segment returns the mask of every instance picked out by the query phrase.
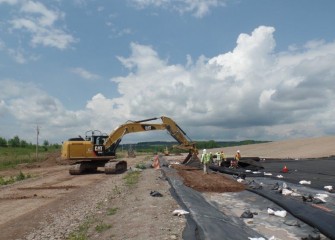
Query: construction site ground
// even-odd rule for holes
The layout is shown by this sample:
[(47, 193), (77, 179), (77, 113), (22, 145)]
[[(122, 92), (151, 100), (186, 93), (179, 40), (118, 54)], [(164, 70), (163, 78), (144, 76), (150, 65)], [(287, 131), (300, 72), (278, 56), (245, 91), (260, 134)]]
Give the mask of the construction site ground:
[[(129, 171), (121, 174), (113, 175), (106, 175), (101, 171), (97, 173), (75, 176), (69, 175), (68, 170), (69, 166), (60, 164), (57, 160), (59, 154), (53, 154), (43, 162), (31, 165), (22, 165), (12, 169), (0, 172), (0, 177), (16, 176), (20, 171), (31, 178), (9, 185), (0, 187), (0, 239), (164, 239), (183, 239), (182, 234), (187, 224), (185, 215), (177, 216), (172, 214), (174, 210), (183, 209), (180, 204), (171, 193), (171, 187), (162, 170), (148, 168), (140, 172), (138, 182), (133, 185), (127, 185), (125, 177)], [(244, 186), (228, 176), (216, 173), (204, 175), (202, 171), (177, 165), (176, 174), (184, 179), (184, 184), (201, 193), (211, 204), (222, 202), (221, 210), (236, 218), (246, 207), (241, 203), (250, 201), (249, 196), (243, 200)], [(232, 156), (238, 148), (242, 151), (242, 155), (279, 158), (327, 157), (335, 154), (335, 136), (322, 138), (287, 141), (228, 148), (224, 149), (227, 156)], [(155, 156), (144, 155), (126, 159), (132, 171), (138, 163), (147, 163), (152, 161)], [(284, 229), (284, 233), (280, 233), (276, 239), (298, 239)], [(167, 156), (163, 158), (169, 162), (180, 162), (184, 156)], [(273, 229), (267, 234), (270, 235), (283, 230)], [(162, 196), (152, 195), (153, 191), (159, 192)], [(220, 149), (212, 149), (213, 153)]]

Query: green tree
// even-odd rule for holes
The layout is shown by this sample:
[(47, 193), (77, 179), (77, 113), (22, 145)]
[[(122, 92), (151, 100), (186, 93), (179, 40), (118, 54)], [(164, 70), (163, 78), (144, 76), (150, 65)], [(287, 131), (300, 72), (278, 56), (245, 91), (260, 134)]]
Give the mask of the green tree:
[(56, 144), (51, 145), (53, 146), (53, 148), (58, 149), (60, 148), (60, 145), (56, 143)]
[(208, 140), (210, 141), (201, 141), (196, 143), (197, 147), (200, 149), (206, 148), (204, 149), (211, 148), (216, 148), (220, 147), (218, 143), (217, 142), (213, 140)]
[(48, 150), (49, 143), (48, 140), (44, 140), (43, 142), (43, 146), (45, 151), (49, 151)]
[(25, 140), (21, 140), (20, 142), (20, 146), (24, 148), (28, 146), (28, 144)]
[(4, 138), (0, 137), (0, 146), (7, 146), (7, 140)]
[(14, 138), (9, 140), (8, 139), (8, 144), (12, 147), (19, 147), (20, 145), (20, 138), (18, 136), (14, 136)]

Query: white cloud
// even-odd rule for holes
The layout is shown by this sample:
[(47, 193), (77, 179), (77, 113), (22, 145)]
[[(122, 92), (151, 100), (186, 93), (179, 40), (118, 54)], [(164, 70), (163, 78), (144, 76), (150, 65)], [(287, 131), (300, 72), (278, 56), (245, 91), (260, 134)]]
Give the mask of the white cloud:
[(96, 80), (100, 78), (100, 76), (96, 74), (90, 72), (85, 69), (78, 67), (76, 68), (72, 68), (71, 71), (76, 74), (85, 79), (92, 80)]
[(31, 38), (30, 43), (34, 46), (42, 45), (48, 47), (53, 47), (61, 49), (66, 49), (73, 43), (77, 41), (71, 34), (67, 33), (64, 27), (58, 27), (56, 23), (64, 18), (64, 13), (56, 10), (51, 10), (46, 7), (43, 3), (37, 1), (33, 1), (27, 0), (29, 1), (4, 1), (13, 5), (13, 18), (9, 21), (12, 30), (21, 31), (25, 31), (30, 34)]
[(7, 112), (8, 111), (7, 108), (5, 101), (0, 99), (0, 117), (3, 117)]
[(14, 5), (18, 3), (18, 0), (0, 0), (0, 4), (5, 3), (12, 5)]
[[(250, 128), (259, 128), (258, 132), (270, 138), (279, 138), (284, 137), (280, 130), (293, 133), (299, 124), (306, 123), (313, 127), (309, 133), (327, 134), (331, 121), (325, 121), (325, 113), (334, 112), (334, 97), (335, 85), (331, 85), (335, 76), (333, 65), (335, 54), (335, 43), (326, 44), (321, 42), (299, 52), (275, 53), (275, 41), (273, 35), (275, 29), (271, 27), (260, 26), (250, 34), (239, 34), (236, 47), (230, 52), (221, 54), (210, 59), (201, 56), (195, 63), (188, 58), (187, 67), (170, 64), (166, 61), (161, 59), (152, 47), (133, 43), (131, 47), (132, 53), (128, 58), (119, 57), (120, 62), (131, 72), (126, 76), (114, 78), (114, 82), (118, 83), (121, 99), (128, 108), (128, 114), (141, 117), (165, 114), (188, 122), (189, 126), (206, 125), (213, 125), (213, 137), (223, 138), (223, 128), (237, 128), (229, 137), (240, 136)], [(275, 136), (268, 130), (269, 126), (275, 126), (279, 129)], [(321, 120), (330, 123), (322, 127), (318, 124)], [(196, 130), (200, 133), (206, 131)]]
[(180, 5), (175, 7), (178, 11), (182, 13), (186, 13), (191, 12), (193, 16), (198, 17), (196, 18), (201, 18), (208, 14), (210, 12), (210, 8), (213, 8), (225, 6), (225, 4), (226, 0), (182, 0), (184, 1), (180, 1)]
[(31, 60), (34, 61), (35, 61), (40, 58), (39, 57), (38, 55), (30, 54), (25, 50), (21, 47), (18, 47), (15, 49), (7, 47), (5, 43), (4, 42), (0, 40), (0, 51), (2, 51), (6, 53), (9, 57), (17, 63), (22, 64), (24, 64)]
[(15, 61), (16, 62), (22, 64), (26, 63), (27, 60), (26, 59), (22, 51), (23, 50), (18, 50), (8, 49), (8, 53), (12, 59), (13, 58)]
[(37, 17), (36, 19), (38, 23), (38, 25), (45, 26), (52, 26), (56, 20), (60, 17), (60, 14), (56, 12), (50, 10), (45, 7), (42, 3), (38, 2), (31, 1), (27, 1), (26, 3), (25, 1), (21, 7), (21, 11), (32, 15), (37, 15)]
[[(130, 45), (131, 52), (130, 56), (119, 56), (118, 58), (129, 74), (111, 79), (118, 86), (119, 98), (110, 98), (100, 93), (95, 94), (87, 103), (85, 108), (79, 111), (69, 111), (55, 98), (29, 84), (2, 80), (0, 92), (0, 113), (8, 112), (19, 121), (30, 125), (38, 121), (43, 123), (59, 140), (65, 133), (58, 129), (70, 130), (74, 133), (82, 133), (90, 129), (98, 129), (108, 133), (115, 127), (129, 119), (138, 120), (165, 115), (171, 117), (195, 140), (210, 139), (240, 140), (245, 139), (262, 139), (273, 140), (285, 138), (304, 137), (334, 134), (335, 97), (335, 72), (334, 68), (335, 56), (335, 42), (319, 42), (315, 44), (308, 43), (291, 51), (275, 53), (274, 27), (260, 26), (249, 34), (243, 33), (238, 37), (235, 48), (228, 52), (209, 58), (202, 56), (194, 60), (187, 56), (185, 65), (172, 64), (160, 57), (153, 47), (136, 43)], [(78, 73), (87, 71), (79, 68)]]
[[(122, 99), (126, 101), (124, 105), (130, 106), (131, 115), (145, 116), (156, 115), (159, 108), (163, 105), (166, 114), (181, 110), (184, 108), (184, 101), (187, 100), (188, 91), (194, 91), (190, 79), (190, 74), (185, 70), (183, 66), (173, 65), (169, 66), (166, 61), (160, 59), (155, 51), (150, 47), (133, 43), (131, 44), (132, 54), (129, 58), (118, 57), (119, 59), (131, 72), (128, 76), (115, 78), (112, 80), (119, 85), (118, 90), (123, 95)], [(170, 102), (173, 98), (174, 103)], [(179, 101), (180, 106), (177, 105)]]
[(161, 7), (166, 5), (170, 3), (172, 1), (170, 0), (132, 0), (128, 1), (130, 2), (139, 8), (145, 8), (149, 6)]
[(174, 10), (182, 14), (189, 13), (198, 18), (201, 18), (208, 14), (209, 14), (211, 8), (223, 7), (227, 1), (228, 0), (129, 0), (133, 5), (140, 9), (151, 7), (170, 9)]
[[(1, 122), (9, 121), (7, 120), (13, 118), (15, 119), (11, 121), (11, 126), (16, 125), (16, 129), (20, 129), (20, 137), (32, 141), (31, 136), (32, 127), (37, 124), (47, 131), (44, 131), (43, 136), (44, 137), (51, 140), (60, 140), (60, 136), (65, 134), (72, 129), (81, 130), (80, 125), (84, 126), (85, 130), (89, 122), (85, 112), (81, 111), (77, 111), (77, 112), (66, 110), (59, 100), (49, 95), (31, 83), (27, 83), (10, 80), (0, 80), (1, 89), (0, 90), (0, 113), (6, 113), (6, 115), (2, 114)], [(13, 137), (13, 133), (6, 130), (1, 133), (3, 137)]]

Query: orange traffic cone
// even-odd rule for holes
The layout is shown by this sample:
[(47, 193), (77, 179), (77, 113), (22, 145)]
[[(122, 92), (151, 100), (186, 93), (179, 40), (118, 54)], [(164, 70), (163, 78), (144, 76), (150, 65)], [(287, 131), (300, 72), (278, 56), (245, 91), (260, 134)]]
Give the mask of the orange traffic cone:
[(154, 169), (160, 169), (159, 160), (158, 161), (159, 158), (157, 154), (155, 157), (152, 165)]
[(285, 165), (282, 170), (283, 173), (287, 173), (289, 171), (286, 165)]

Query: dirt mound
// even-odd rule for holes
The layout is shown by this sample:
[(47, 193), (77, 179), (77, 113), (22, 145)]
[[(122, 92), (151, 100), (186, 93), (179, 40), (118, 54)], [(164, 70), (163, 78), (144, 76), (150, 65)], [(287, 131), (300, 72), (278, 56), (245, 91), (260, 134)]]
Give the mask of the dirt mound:
[[(62, 165), (65, 163), (60, 161), (60, 151), (56, 151), (58, 152), (52, 152), (46, 153), (45, 157), (41, 161), (30, 163), (26, 163), (20, 164), (16, 166), (16, 169), (32, 169), (37, 168), (50, 167), (58, 165)], [(67, 164), (66, 162), (65, 164)]]
[(225, 192), (237, 192), (242, 191), (246, 188), (243, 184), (239, 183), (234, 180), (227, 177), (221, 174), (213, 172), (205, 175), (201, 169), (189, 166), (179, 165), (172, 165), (173, 168), (177, 169), (178, 174), (182, 177), (185, 185), (198, 191), (203, 192), (216, 192), (220, 193)]
[(60, 151), (56, 151), (58, 152), (51, 152), (46, 155), (46, 157), (44, 161), (40, 163), (43, 167), (49, 166), (53, 166), (61, 164), (60, 163), (60, 159), (59, 161), (60, 155)]

